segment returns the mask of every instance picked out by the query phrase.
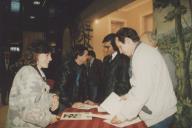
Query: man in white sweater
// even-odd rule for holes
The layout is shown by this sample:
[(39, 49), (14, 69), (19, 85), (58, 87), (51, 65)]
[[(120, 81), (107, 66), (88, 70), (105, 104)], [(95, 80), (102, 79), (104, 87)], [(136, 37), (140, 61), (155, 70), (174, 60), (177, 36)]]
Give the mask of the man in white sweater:
[[(127, 101), (124, 106), (120, 107), (120, 112), (112, 119), (112, 123), (120, 123), (127, 120), (131, 120), (137, 116), (138, 116), (145, 122), (148, 127), (155, 128), (169, 128), (172, 124), (174, 120), (174, 115), (177, 110), (176, 106), (177, 100), (173, 88), (170, 76), (165, 62), (162, 56), (159, 51), (155, 48), (141, 42), (139, 37), (137, 33), (134, 29), (130, 28), (121, 28), (117, 33), (118, 38), (116, 42), (120, 52), (130, 57), (132, 61), (131, 65), (132, 69), (132, 75), (130, 79), (131, 85), (132, 87), (128, 93), (121, 98)], [(141, 108), (145, 107), (152, 112), (148, 113)]]

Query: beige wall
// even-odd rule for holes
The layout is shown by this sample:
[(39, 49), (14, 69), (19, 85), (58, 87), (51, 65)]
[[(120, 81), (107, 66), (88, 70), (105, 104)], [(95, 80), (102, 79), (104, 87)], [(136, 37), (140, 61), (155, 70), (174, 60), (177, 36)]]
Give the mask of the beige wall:
[(107, 15), (105, 18), (104, 16), (101, 20), (100, 18), (97, 24), (95, 21), (92, 25), (93, 27), (93, 37), (91, 42), (91, 46), (92, 45), (94, 50), (96, 53), (97, 58), (98, 58), (102, 59), (104, 55), (103, 52), (102, 45), (102, 41), (105, 35), (106, 35), (110, 32), (109, 29), (109, 19)]
[(136, 3), (131, 4), (124, 7), (104, 17), (100, 19), (96, 19), (99, 21), (97, 23), (95, 22), (94, 21), (92, 25), (93, 29), (93, 37), (91, 43), (96, 53), (97, 57), (98, 58), (103, 59), (104, 56), (102, 46), (102, 41), (105, 35), (109, 34), (111, 32), (111, 28), (110, 26), (111, 20), (115, 20), (124, 22), (126, 26), (134, 28), (138, 33), (140, 35), (146, 31), (151, 31), (153, 28), (153, 14), (152, 16), (153, 11), (152, 4), (152, 0), (136, 0)]

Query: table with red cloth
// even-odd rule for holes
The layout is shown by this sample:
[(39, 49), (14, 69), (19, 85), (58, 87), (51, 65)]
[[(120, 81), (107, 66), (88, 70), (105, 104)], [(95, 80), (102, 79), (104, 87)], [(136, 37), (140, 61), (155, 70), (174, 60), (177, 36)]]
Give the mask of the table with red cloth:
[[(57, 122), (46, 127), (49, 128), (115, 128), (115, 126), (108, 124), (103, 121), (103, 119), (93, 117), (92, 120), (60, 120)], [(83, 110), (72, 108), (68, 108), (63, 112), (91, 112), (97, 114), (102, 114), (98, 112), (97, 113), (97, 109)], [(130, 125), (125, 127), (126, 128), (147, 128), (147, 127), (143, 121), (133, 124)]]

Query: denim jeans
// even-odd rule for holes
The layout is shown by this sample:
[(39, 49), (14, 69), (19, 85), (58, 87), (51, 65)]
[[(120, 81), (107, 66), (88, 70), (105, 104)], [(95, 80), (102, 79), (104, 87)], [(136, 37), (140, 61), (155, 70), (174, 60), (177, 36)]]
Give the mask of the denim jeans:
[(150, 127), (151, 128), (170, 128), (173, 124), (175, 120), (175, 118), (173, 114), (172, 116), (168, 117), (162, 121)]

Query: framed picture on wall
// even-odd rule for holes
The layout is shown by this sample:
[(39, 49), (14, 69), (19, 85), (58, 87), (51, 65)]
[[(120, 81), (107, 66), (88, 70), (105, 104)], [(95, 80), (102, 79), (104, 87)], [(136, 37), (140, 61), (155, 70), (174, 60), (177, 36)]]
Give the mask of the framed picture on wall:
[(126, 20), (116, 19), (111, 19), (110, 24), (111, 32), (116, 33), (114, 32), (118, 32), (116, 31), (122, 27), (125, 27), (126, 25)]

